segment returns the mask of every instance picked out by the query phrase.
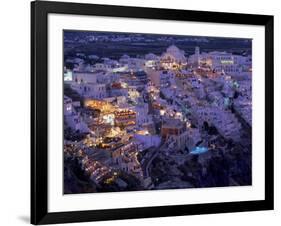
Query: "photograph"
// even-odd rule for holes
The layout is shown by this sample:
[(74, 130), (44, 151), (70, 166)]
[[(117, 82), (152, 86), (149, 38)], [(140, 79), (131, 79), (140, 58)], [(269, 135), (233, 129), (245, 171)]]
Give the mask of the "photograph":
[(215, 187), (252, 186), (252, 39), (246, 38), (195, 36), (168, 34), (134, 33), (80, 30), (63, 30), (63, 65), (61, 76), (63, 83), (63, 150), (63, 194), (70, 194), (137, 191), (175, 189), (198, 189)]
[(110, 5), (68, 2), (34, 1), (31, 5), (31, 22), (30, 137), (31, 150), (30, 161), (30, 195), (30, 223), (36, 224), (78, 223), (82, 222), (213, 214), (239, 212), (274, 210), (274, 23), (274, 15), (265, 13), (221, 10), (217, 12), (203, 8), (193, 9), (146, 5), (140, 6)]

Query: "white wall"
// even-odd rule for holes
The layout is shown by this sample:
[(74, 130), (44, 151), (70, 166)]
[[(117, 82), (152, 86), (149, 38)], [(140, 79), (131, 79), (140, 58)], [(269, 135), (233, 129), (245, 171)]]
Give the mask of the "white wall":
[[(0, 225), (14, 225), (14, 226), (27, 224), (29, 220), (29, 182), (30, 144), (29, 140), (30, 110), (29, 98), (30, 80), (30, 44), (30, 7), (29, 0), (1, 1), (0, 25), (1, 23), (0, 45), (1, 71), (0, 75), (1, 83), (0, 95), (1, 101), (0, 133), (1, 133), (0, 139), (1, 143), (0, 148), (1, 157), (0, 170), (1, 179), (0, 186)], [(172, 8), (212, 11), (223, 11), (245, 13), (270, 14), (275, 15), (275, 66), (275, 113), (278, 117), (275, 118), (275, 134), (281, 134), (281, 103), (280, 99), (281, 91), (280, 86), (281, 82), (280, 75), (281, 70), (277, 63), (281, 61), (281, 50), (280, 45), (281, 35), (280, 31), (281, 13), (277, 0), (258, 0), (254, 1), (236, 0), (229, 1), (211, 0), (194, 1), (172, 0), (133, 0), (85, 0), (79, 2), (89, 2), (103, 4), (113, 4), (137, 6)], [(281, 207), (280, 190), (281, 186), (280, 177), (281, 166), (277, 164), (277, 160), (281, 157), (279, 150), (281, 147), (281, 139), (275, 135), (275, 187), (276, 191), (275, 196), (275, 211), (236, 213), (213, 215), (178, 217), (160, 218), (94, 223), (101, 226), (109, 225), (121, 226), (132, 225), (186, 225), (226, 225), (230, 226), (235, 225), (277, 225), (281, 218), (280, 213)], [(90, 223), (86, 223), (83, 225), (90, 225)]]

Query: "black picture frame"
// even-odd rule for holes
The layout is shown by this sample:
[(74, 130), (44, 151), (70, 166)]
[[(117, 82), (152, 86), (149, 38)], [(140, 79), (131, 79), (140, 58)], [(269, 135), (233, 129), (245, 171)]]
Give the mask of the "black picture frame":
[[(31, 3), (31, 224), (44, 224), (78, 222), (123, 219), (158, 217), (200, 214), (206, 214), (247, 211), (270, 210), (274, 209), (273, 138), (273, 115), (274, 102), (273, 89), (274, 85), (273, 76), (273, 16), (215, 12), (181, 10), (117, 6), (54, 2), (35, 1)], [(216, 23), (233, 24), (261, 25), (265, 27), (265, 113), (265, 200), (233, 202), (180, 205), (134, 208), (82, 211), (62, 212), (48, 213), (48, 163), (48, 89), (47, 85), (48, 75), (48, 58), (47, 54), (48, 24), (48, 13), (83, 15), (108, 16), (118, 17), (139, 18), (184, 21), (211, 22)]]

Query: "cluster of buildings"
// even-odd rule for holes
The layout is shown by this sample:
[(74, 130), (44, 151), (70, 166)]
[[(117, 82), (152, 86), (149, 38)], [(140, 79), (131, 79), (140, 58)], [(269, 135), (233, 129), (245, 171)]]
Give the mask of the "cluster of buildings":
[(84, 150), (77, 144), (73, 144), (69, 142), (65, 142), (64, 145), (64, 154), (65, 158), (72, 159), (74, 158), (78, 160), (78, 164), (81, 166), (81, 170), (83, 170), (89, 177), (94, 183), (99, 184), (99, 183), (114, 177), (117, 175), (117, 172), (112, 170), (112, 169), (101, 163), (101, 161), (95, 160), (89, 157), (86, 150)]
[(64, 93), (64, 117), (65, 127), (76, 133), (82, 133), (88, 135), (82, 142), (70, 141), (65, 137), (65, 146), (72, 144), (80, 150), (86, 149), (93, 153), (106, 153), (107, 158), (99, 161), (86, 154), (81, 155), (83, 168), (86, 172), (90, 172), (91, 178), (98, 183), (105, 178), (112, 178), (108, 181), (118, 179), (114, 172), (121, 170), (137, 178), (142, 182), (146, 179), (144, 175), (144, 167), (141, 162), (139, 156), (151, 148), (158, 148), (158, 152), (168, 152), (178, 150), (187, 154), (200, 150), (208, 151), (218, 145), (211, 142), (212, 137), (220, 136), (227, 140), (239, 143), (242, 128), (241, 118), (251, 126), (251, 78), (252, 72), (251, 56), (236, 55), (231, 53), (214, 51), (210, 52), (200, 52), (199, 46), (195, 48), (194, 54), (188, 56), (173, 44), (162, 55), (148, 54), (141, 58), (133, 58), (124, 54), (118, 61), (104, 58), (102, 63), (87, 64), (79, 57), (69, 60), (64, 60), (75, 64), (73, 69), (64, 68), (64, 84), (75, 93), (81, 97), (81, 101), (73, 101), (71, 93)]

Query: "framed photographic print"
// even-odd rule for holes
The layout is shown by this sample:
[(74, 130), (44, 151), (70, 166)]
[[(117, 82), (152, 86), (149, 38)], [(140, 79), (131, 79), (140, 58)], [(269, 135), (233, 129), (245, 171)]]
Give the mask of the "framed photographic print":
[(273, 210), (273, 16), (117, 6), (36, 1), (31, 4), (31, 224), (43, 224), (155, 217), (246, 211)]

